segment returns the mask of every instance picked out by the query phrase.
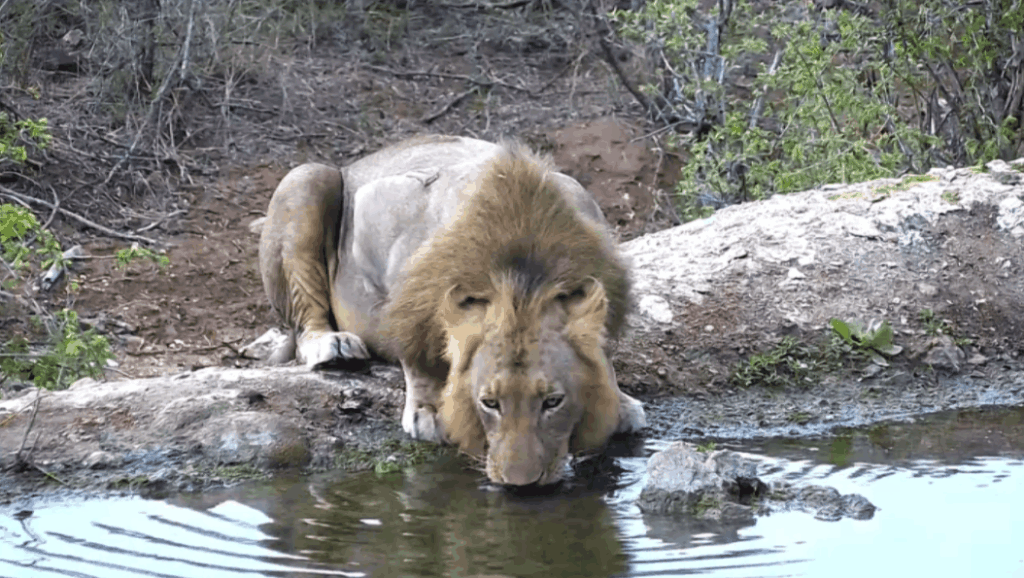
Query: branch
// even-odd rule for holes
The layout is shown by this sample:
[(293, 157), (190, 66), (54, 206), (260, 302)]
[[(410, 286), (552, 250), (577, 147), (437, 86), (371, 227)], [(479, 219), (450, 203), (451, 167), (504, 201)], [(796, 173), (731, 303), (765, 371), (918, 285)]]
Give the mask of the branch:
[(100, 186), (106, 186), (117, 172), (133, 155), (144, 133), (155, 121), (159, 111), (159, 105), (163, 100), (170, 86), (172, 78), (178, 77), (184, 78), (188, 63), (195, 13), (195, 0), (189, 0), (189, 21), (187, 27), (186, 36), (182, 46), (180, 62), (180, 74), (176, 75), (172, 71), (167, 73), (162, 82), (155, 97), (150, 105), (150, 110), (135, 136), (128, 150), (114, 166)]
[[(761, 95), (756, 98), (755, 103), (751, 110), (748, 128), (752, 130), (756, 127), (763, 108), (764, 96), (768, 91), (767, 81), (763, 86)], [(768, 78), (773, 76), (776, 72), (784, 51), (783, 49), (778, 49), (775, 54), (771, 65), (767, 73)]]
[(0, 184), (0, 195), (23, 205), (30, 203), (45, 206), (58, 211), (62, 214), (73, 219), (110, 237), (120, 238), (137, 241), (153, 245), (157, 245), (158, 241), (142, 236), (129, 233), (122, 233), (98, 224), (82, 216), (67, 210), (47, 201), (20, 194), (5, 187)]
[(469, 95), (478, 91), (479, 87), (475, 86), (459, 94), (448, 102), (443, 108), (436, 112), (426, 116), (420, 120), (425, 124), (429, 124), (436, 120), (448, 112), (457, 104)]
[(457, 74), (420, 71), (395, 71), (387, 68), (364, 64), (363, 67), (367, 69), (392, 75), (398, 77), (411, 78), (421, 76), (460, 80), (472, 83), (485, 88), (490, 88), (495, 86), (499, 86), (526, 93), (532, 96), (536, 93), (529, 89), (496, 80), (489, 77), (485, 80), (481, 80), (470, 76)]

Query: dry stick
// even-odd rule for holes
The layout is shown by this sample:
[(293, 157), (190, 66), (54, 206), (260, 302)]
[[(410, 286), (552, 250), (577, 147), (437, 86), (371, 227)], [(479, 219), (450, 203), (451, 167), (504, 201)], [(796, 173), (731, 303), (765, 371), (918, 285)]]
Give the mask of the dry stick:
[(52, 186), (49, 187), (54, 198), (54, 202), (53, 207), (50, 214), (48, 218), (41, 228), (44, 229), (48, 229), (53, 221), (55, 217), (58, 213), (60, 209), (60, 200), (55, 190)]
[[(756, 126), (762, 111), (764, 102), (764, 95), (769, 89), (767, 81), (763, 86), (762, 95), (758, 96), (751, 110), (748, 128), (753, 130)], [(780, 48), (775, 54), (771, 65), (766, 76), (770, 77), (774, 75), (780, 62), (784, 51)]]
[(398, 77), (410, 78), (421, 76), (460, 80), (473, 83), (479, 86), (489, 88), (494, 86), (498, 86), (526, 93), (532, 96), (537, 93), (532, 90), (493, 79), (489, 77), (485, 80), (480, 80), (467, 75), (421, 71), (396, 71), (381, 67), (366, 64), (362, 67), (372, 70), (392, 75)]
[(514, 0), (510, 2), (501, 4), (469, 2), (471, 3), (458, 4), (444, 3), (437, 4), (439, 7), (448, 8), (485, 10), (488, 9), (512, 9), (522, 7), (527, 5), (535, 0)]
[(182, 46), (182, 53), (179, 76), (169, 72), (163, 80), (155, 98), (151, 103), (149, 111), (132, 142), (128, 150), (114, 166), (106, 178), (99, 186), (106, 186), (110, 181), (115, 173), (131, 158), (141, 139), (144, 132), (155, 120), (159, 110), (159, 105), (163, 100), (169, 87), (171, 79), (176, 76), (183, 78), (188, 64), (189, 50), (193, 32), (195, 9), (195, 0), (189, 0), (189, 21), (187, 27), (185, 39)]
[(160, 225), (164, 222), (176, 216), (187, 213), (187, 210), (180, 209), (172, 212), (163, 216), (157, 220), (150, 224), (135, 230), (135, 233), (141, 233), (147, 231), (156, 227)]
[(604, 56), (604, 59), (616, 75), (626, 88), (641, 106), (649, 117), (654, 118), (656, 111), (654, 104), (641, 92), (637, 89), (621, 68), (615, 56), (610, 43), (605, 36), (606, 33), (610, 33), (610, 28), (607, 24), (598, 14), (592, 0), (588, 5), (593, 17), (599, 24), (596, 34)]
[(15, 455), (15, 460), (20, 463), (28, 460), (23, 460), (22, 455), (28, 436), (34, 425), (40, 403), (40, 400), (42, 396), (42, 391), (37, 390), (32, 414), (28, 425), (24, 433), (21, 444)]
[(479, 87), (475, 86), (461, 93), (451, 100), (440, 110), (421, 119), (424, 124), (429, 124), (435, 120), (436, 120), (445, 114), (468, 95), (478, 91)]
[[(105, 227), (77, 214), (62, 208), (56, 207), (59, 212), (64, 215), (71, 218), (108, 236), (143, 242), (152, 245), (157, 245), (158, 241), (145, 237), (129, 233), (122, 233)], [(50, 202), (20, 194), (0, 185), (0, 195), (27, 207), (27, 203), (33, 203), (52, 208), (56, 206)]]

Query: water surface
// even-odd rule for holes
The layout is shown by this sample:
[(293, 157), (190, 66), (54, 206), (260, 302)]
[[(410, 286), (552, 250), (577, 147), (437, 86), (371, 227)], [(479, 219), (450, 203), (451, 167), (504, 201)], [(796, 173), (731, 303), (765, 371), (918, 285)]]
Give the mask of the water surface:
[(765, 457), (764, 478), (830, 485), (844, 493), (859, 492), (880, 508), (871, 520), (823, 522), (804, 512), (775, 513), (744, 527), (731, 527), (680, 517), (648, 516), (632, 505), (642, 486), (645, 457), (666, 443), (649, 440), (637, 453), (614, 459), (622, 471), (579, 481), (550, 496), (521, 497), (487, 489), (479, 475), (453, 459), (395, 474), (294, 478), (160, 501), (129, 498), (32, 504), (31, 510), (0, 509), (0, 578), (72, 576), (86, 578), (156, 577), (327, 576), (715, 576), (1024, 576), (1024, 408), (942, 413), (908, 423), (885, 424), (814, 440), (775, 439), (736, 443), (718, 439), (717, 445)]

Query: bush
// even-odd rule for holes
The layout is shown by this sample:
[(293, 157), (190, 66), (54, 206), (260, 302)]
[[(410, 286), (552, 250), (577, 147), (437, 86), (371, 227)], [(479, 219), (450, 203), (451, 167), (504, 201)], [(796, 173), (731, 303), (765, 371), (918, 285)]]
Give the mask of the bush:
[(772, 4), (722, 2), (707, 14), (699, 12), (697, 0), (649, 0), (639, 11), (616, 11), (610, 15), (622, 37), (641, 46), (649, 64), (640, 99), (652, 120), (688, 133), (672, 142), (689, 157), (678, 187), (684, 218), (701, 217), (726, 204), (811, 188), (831, 182), (853, 182), (911, 172), (923, 172), (935, 164), (974, 164), (1021, 154), (1022, 135), (1019, 124), (1024, 75), (1018, 32), (1024, 27), (1024, 6), (1005, 0), (988, 0), (967, 4), (961, 2), (889, 0), (876, 9), (843, 0), (815, 3), (831, 7), (807, 12), (797, 1)]
[[(0, 381), (11, 378), (32, 382), (39, 387), (51, 389), (65, 388), (82, 376), (101, 377), (106, 361), (113, 358), (107, 339), (92, 330), (82, 331), (76, 311), (64, 308), (50, 316), (36, 303), (34, 308), (39, 313), (31, 318), (36, 329), (46, 336), (45, 343), (35, 347), (25, 335), (16, 335), (0, 343)], [(0, 203), (0, 259), (4, 270), (2, 286), (4, 290), (14, 290), (39, 268), (46, 268), (55, 263), (61, 265), (62, 252), (59, 244), (50, 232), (40, 226), (34, 214), (22, 207)], [(13, 295), (0, 295), (0, 300), (13, 299)]]

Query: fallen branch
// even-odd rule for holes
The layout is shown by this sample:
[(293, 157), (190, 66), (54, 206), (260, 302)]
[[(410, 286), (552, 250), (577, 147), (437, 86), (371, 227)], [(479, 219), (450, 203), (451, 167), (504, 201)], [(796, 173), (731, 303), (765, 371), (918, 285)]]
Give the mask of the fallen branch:
[(429, 124), (444, 115), (467, 96), (478, 91), (479, 87), (475, 86), (461, 93), (452, 99), (440, 110), (421, 119), (424, 124)]
[(499, 4), (480, 2), (459, 3), (455, 4), (449, 3), (443, 3), (437, 5), (440, 7), (447, 8), (485, 10), (496, 9), (514, 9), (528, 5), (535, 0), (514, 0), (510, 2)]
[(493, 79), (489, 77), (485, 80), (483, 80), (466, 75), (446, 73), (442, 73), (422, 71), (395, 71), (387, 68), (364, 64), (364, 68), (402, 78), (425, 77), (431, 77), (458, 80), (472, 83), (480, 87), (489, 88), (498, 86), (526, 93), (531, 96), (536, 95), (535, 91)]
[(30, 203), (36, 204), (55, 209), (62, 214), (75, 220), (108, 236), (143, 242), (152, 245), (157, 245), (159, 241), (131, 233), (123, 233), (107, 228), (84, 217), (46, 201), (29, 196), (21, 194), (0, 185), (0, 196), (7, 198), (25, 206)]

